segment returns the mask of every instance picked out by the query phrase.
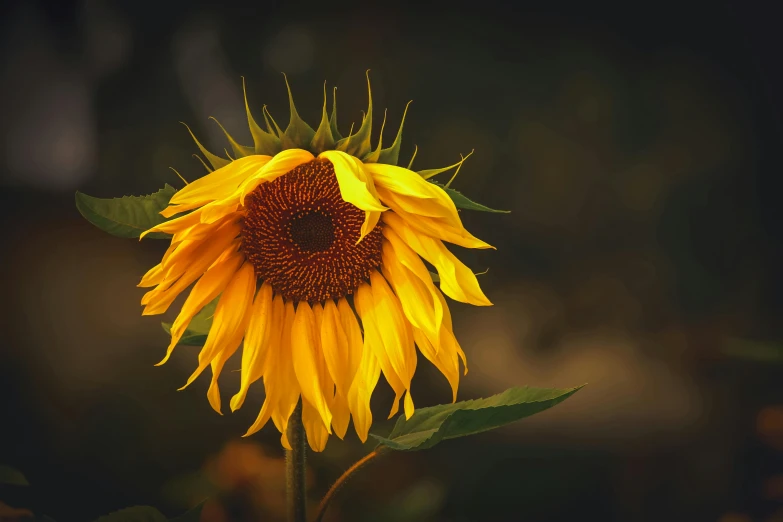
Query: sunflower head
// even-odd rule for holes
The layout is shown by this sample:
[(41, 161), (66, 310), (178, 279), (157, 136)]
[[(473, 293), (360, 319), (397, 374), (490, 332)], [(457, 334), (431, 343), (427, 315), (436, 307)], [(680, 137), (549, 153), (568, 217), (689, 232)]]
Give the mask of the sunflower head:
[(225, 158), (213, 154), (193, 137), (210, 166), (207, 174), (175, 192), (160, 213), (163, 220), (140, 235), (159, 234), (172, 241), (162, 260), (143, 277), (140, 286), (152, 288), (143, 296), (144, 314), (163, 314), (181, 292), (191, 289), (170, 331), (171, 340), (162, 365), (195, 322), (208, 324), (196, 368), (185, 387), (210, 367), (212, 376), (207, 396), (214, 410), (222, 411), (218, 377), (228, 360), (241, 348), (241, 384), (229, 403), (233, 411), (242, 406), (252, 384), (262, 379), (266, 396), (250, 435), (271, 420), (282, 434), (285, 447), (287, 422), (300, 399), (309, 445), (322, 451), (331, 432), (343, 438), (351, 420), (361, 440), (366, 440), (372, 420), (369, 400), (382, 374), (396, 394), (389, 417), (397, 412), (402, 399), (406, 418), (414, 412), (411, 384), (420, 353), (445, 375), (455, 400), (465, 355), (455, 337), (446, 297), (474, 305), (490, 305), (473, 272), (445, 247), (446, 242), (469, 248), (492, 248), (465, 230), (456, 206), (490, 210), (427, 178), (460, 165), (418, 172), (398, 166), (402, 123), (391, 146), (371, 145), (373, 109), (368, 77), (369, 104), (360, 126), (343, 137), (338, 130), (335, 103), (328, 117), (325, 91), (320, 125), (314, 130), (298, 116), (289, 87), (290, 121), (284, 131), (263, 107), (264, 130), (245, 105), (253, 146), (241, 145), (226, 132), (232, 153)]

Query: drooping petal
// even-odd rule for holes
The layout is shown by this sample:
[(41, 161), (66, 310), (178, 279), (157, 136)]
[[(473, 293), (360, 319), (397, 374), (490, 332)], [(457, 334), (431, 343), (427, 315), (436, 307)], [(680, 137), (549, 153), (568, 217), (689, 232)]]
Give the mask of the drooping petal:
[(419, 257), (399, 237), (390, 227), (384, 227), (383, 233), (386, 240), (382, 247), (383, 255), (382, 268), (384, 274), (399, 298), (404, 314), (412, 326), (425, 332), (426, 336), (437, 346), (439, 333), (443, 318), (443, 312), (440, 300), (434, 295), (438, 292), (426, 267)]
[[(350, 387), (347, 398), (350, 411), (352, 415), (355, 430), (362, 442), (366, 442), (372, 421), (372, 415), (370, 407), (371, 396), (376, 386), (380, 376), (381, 368), (371, 343), (380, 341), (366, 335), (363, 340), (354, 314), (344, 297), (338, 301), (338, 307), (350, 349), (352, 353), (361, 354), (359, 366)], [(365, 293), (370, 292), (369, 298), (371, 299), (371, 292), (368, 288)], [(395, 401), (396, 406), (398, 403), (399, 396)], [(371, 313), (365, 317), (372, 317)]]
[(164, 358), (156, 366), (165, 364), (193, 318), (202, 308), (213, 300), (223, 291), (238, 269), (243, 261), (243, 256), (238, 250), (223, 258), (216, 261), (195, 284), (183, 305), (180, 312), (174, 321), (171, 328), (171, 341), (168, 347)]
[(316, 318), (310, 306), (306, 301), (301, 301), (297, 307), (291, 337), (291, 345), (294, 370), (301, 389), (303, 398), (316, 408), (326, 428), (330, 431), (332, 416), (327, 403), (327, 399), (323, 392), (320, 364), (319, 358), (322, 359), (318, 336), (316, 329)]
[(348, 345), (348, 340), (341, 323), (337, 306), (332, 300), (327, 300), (323, 309), (323, 318), (321, 326), (321, 344), (325, 361), (330, 375), (338, 390), (346, 394), (350, 386), (350, 382), (352, 378), (350, 366), (349, 354), (346, 349)]
[(289, 149), (283, 151), (276, 155), (267, 163), (253, 176), (245, 180), (239, 192), (239, 200), (240, 204), (244, 205), (246, 196), (256, 188), (259, 184), (272, 181), (285, 174), (300, 165), (311, 161), (315, 158), (310, 152), (300, 149)]
[(454, 345), (455, 340), (452, 331), (444, 325), (440, 333), (439, 347), (437, 349), (424, 333), (424, 332), (416, 328), (412, 329), (415, 341), (421, 352), (447, 379), (452, 389), (453, 401), (456, 401), (457, 394), (459, 383), (459, 363)]
[(376, 321), (378, 330), (390, 362), (406, 391), (405, 402), (405, 410), (406, 418), (410, 418), (413, 413), (413, 405), (410, 392), (411, 382), (416, 368), (417, 358), (411, 328), (403, 314), (399, 300), (394, 294), (381, 274), (374, 270), (370, 276)]
[[(440, 300), (444, 311), (444, 326), (449, 335), (449, 339), (447, 339), (449, 346), (454, 349), (464, 365), (464, 375), (467, 375), (468, 369), (466, 356), (463, 350), (457, 341), (453, 333), (453, 325), (450, 311), (444, 298), (441, 294), (437, 294)], [(441, 336), (441, 345), (445, 346), (446, 344)]]
[(400, 206), (396, 205), (393, 199), (386, 202), (394, 212), (389, 212), (385, 214), (394, 214), (397, 218), (402, 220), (410, 227), (420, 234), (422, 234), (466, 248), (479, 249), (494, 249), (494, 247), (470, 234), (465, 228), (457, 228), (443, 218), (432, 217), (424, 215), (410, 213)]
[(263, 283), (255, 296), (243, 345), (240, 390), (231, 400), (230, 406), (233, 412), (239, 409), (244, 401), (251, 384), (259, 379), (264, 373), (264, 366), (272, 336), (272, 311), (273, 291), (271, 286), (267, 283)]
[(292, 352), (292, 337), (295, 314), (293, 302), (289, 301), (285, 303), (284, 327), (281, 337), (281, 344), (282, 348), (279, 367), (280, 387), (280, 395), (275, 409), (272, 414), (272, 419), (281, 434), (281, 442), (286, 449), (291, 449), (287, 436), (288, 422), (299, 400), (301, 391), (293, 365)]
[[(213, 322), (204, 345), (198, 357), (198, 366), (181, 390), (190, 385), (212, 361), (227, 354), (222, 360), (223, 364), (236, 350), (247, 327), (248, 311), (251, 307), (254, 293), (256, 280), (254, 270), (251, 264), (245, 263), (234, 276), (224, 290), (216, 306)], [(217, 376), (212, 376), (214, 381)]]
[(169, 203), (169, 207), (161, 213), (165, 217), (170, 217), (175, 214), (203, 206), (211, 202), (225, 198), (232, 194), (247, 179), (255, 174), (272, 160), (271, 156), (253, 155), (238, 159), (219, 169), (190, 183), (175, 193)]
[(229, 222), (217, 228), (210, 241), (188, 242), (182, 246), (184, 254), (178, 257), (179, 252), (175, 252), (170, 258), (162, 263), (162, 269), (166, 271), (166, 277), (155, 289), (151, 290), (143, 297), (142, 302), (145, 306), (142, 315), (152, 315), (164, 313), (178, 295), (197, 279), (223, 254), (238, 247), (238, 243), (235, 239), (239, 231), (239, 224)]
[[(453, 201), (443, 189), (436, 185), (425, 180), (418, 174), (402, 167), (375, 163), (376, 164), (365, 164), (365, 170), (371, 174), (383, 201), (387, 199), (393, 200), (397, 206), (413, 214), (443, 218), (455, 228), (464, 229)], [(383, 197), (385, 192), (387, 197)]]
[(396, 414), (399, 408), (399, 402), (406, 389), (391, 363), (378, 328), (374, 301), (370, 285), (365, 283), (359, 286), (355, 293), (354, 303), (362, 323), (364, 338), (364, 351), (371, 350), (375, 357), (385, 378), (395, 393), (395, 396), (389, 416), (389, 419)]
[[(358, 352), (355, 344), (350, 343), (340, 316), (342, 314), (333, 300), (327, 300), (324, 309), (321, 327), (321, 343), (325, 360), (328, 370), (336, 389), (331, 409), (333, 414), (332, 424), (337, 435), (342, 439), (345, 435), (350, 419), (350, 411), (347, 398), (350, 387), (361, 359), (361, 334), (357, 331), (359, 337)], [(350, 306), (348, 312), (353, 316)], [(355, 325), (355, 317), (352, 318)], [(356, 334), (352, 331), (352, 336)]]
[[(200, 222), (200, 212), (197, 210), (188, 214), (174, 218), (159, 224), (145, 231), (140, 234), (140, 241), (148, 234), (153, 232), (157, 232), (174, 235), (180, 234), (190, 229), (195, 225)], [(181, 234), (179, 239), (181, 240)]]
[(451, 253), (440, 240), (418, 233), (405, 222), (393, 213), (388, 213), (383, 220), (396, 234), (420, 256), (437, 268), (440, 278), (440, 287), (442, 291), (455, 300), (479, 306), (488, 306), (492, 304), (483, 293), (473, 272)]
[(285, 324), (285, 308), (282, 296), (278, 295), (273, 298), (271, 305), (271, 311), (268, 331), (269, 335), (268, 351), (264, 367), (264, 384), (266, 395), (263, 405), (255, 422), (248, 430), (244, 436), (248, 436), (260, 430), (268, 421), (276, 409), (281, 396), (281, 382), (285, 369), (283, 353), (282, 335)]
[(144, 288), (156, 286), (162, 282), (165, 274), (160, 263), (152, 268), (143, 276), (141, 282), (136, 286)]
[(307, 401), (303, 399), (302, 420), (306, 434), (308, 443), (311, 449), (316, 452), (322, 452), (326, 446), (330, 432), (324, 426), (323, 421), (317, 408), (313, 406)]
[(366, 173), (362, 162), (344, 152), (332, 150), (323, 152), (319, 155), (319, 159), (326, 159), (332, 163), (343, 200), (365, 211), (365, 220), (362, 226), (359, 242), (375, 227), (380, 217), (380, 213), (388, 209), (380, 201), (371, 176)]

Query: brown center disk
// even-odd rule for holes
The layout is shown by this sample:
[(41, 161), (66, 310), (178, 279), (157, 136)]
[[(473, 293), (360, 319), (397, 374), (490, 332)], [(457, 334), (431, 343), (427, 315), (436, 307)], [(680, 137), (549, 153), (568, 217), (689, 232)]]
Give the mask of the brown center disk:
[(271, 284), (274, 290), (287, 299), (298, 301), (320, 302), (352, 294), (361, 283), (369, 278), (370, 272), (381, 264), (381, 229), (378, 225), (357, 245), (365, 215), (363, 211), (342, 199), (332, 163), (325, 160), (315, 160), (299, 166), (271, 182), (262, 184), (246, 197), (245, 204), (247, 209), (242, 232), (242, 248), (247, 258), (254, 265), (257, 276)]

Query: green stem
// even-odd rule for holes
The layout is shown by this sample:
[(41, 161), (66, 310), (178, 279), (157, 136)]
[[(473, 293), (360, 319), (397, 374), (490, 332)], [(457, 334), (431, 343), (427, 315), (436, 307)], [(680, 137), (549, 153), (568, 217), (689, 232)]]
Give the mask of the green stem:
[(379, 447), (355, 463), (337, 479), (321, 501), (314, 522), (321, 522), (329, 505), (336, 495), (354, 473), (383, 453), (385, 446), (379, 446)]
[(289, 419), (287, 436), (293, 450), (286, 450), (286, 476), (287, 504), (288, 522), (307, 522), (306, 507), (306, 482), (305, 477), (306, 439), (302, 419), (302, 402), (300, 401)]

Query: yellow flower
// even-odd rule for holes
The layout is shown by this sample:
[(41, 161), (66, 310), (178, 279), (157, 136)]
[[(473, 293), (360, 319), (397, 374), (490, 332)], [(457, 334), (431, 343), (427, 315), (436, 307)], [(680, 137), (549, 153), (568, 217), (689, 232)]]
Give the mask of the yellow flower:
[[(144, 314), (163, 314), (178, 295), (195, 282), (171, 328), (171, 341), (162, 364), (167, 360), (197, 312), (218, 297), (212, 324), (187, 387), (209, 366), (213, 375), (207, 396), (212, 407), (220, 413), (221, 401), (217, 379), (227, 360), (242, 346), (241, 386), (229, 403), (233, 412), (243, 404), (251, 384), (263, 378), (266, 397), (258, 417), (246, 435), (259, 431), (270, 419), (282, 434), (282, 445), (289, 447), (285, 427), (301, 396), (303, 407), (303, 421), (311, 449), (322, 452), (331, 433), (344, 438), (351, 416), (358, 436), (365, 442), (372, 420), (370, 398), (382, 372), (396, 394), (390, 417), (397, 412), (402, 397), (406, 418), (415, 410), (410, 388), (419, 352), (446, 376), (456, 399), (461, 358), (464, 367), (466, 358), (452, 331), (452, 319), (443, 293), (455, 300), (480, 306), (490, 305), (472, 272), (445, 247), (444, 241), (468, 248), (493, 248), (465, 231), (452, 198), (440, 187), (397, 163), (402, 124), (392, 147), (371, 149), (372, 99), (359, 131), (343, 139), (338, 135), (335, 111), (327, 119), (325, 102), (320, 127), (314, 132), (297, 114), (289, 91), (291, 122), (283, 132), (264, 108), (267, 131), (263, 131), (246, 109), (254, 147), (241, 146), (226, 132), (235, 157), (227, 160), (211, 154), (195, 140), (215, 169), (177, 192), (161, 215), (171, 219), (146, 231), (172, 234), (171, 244), (160, 262), (143, 277), (140, 287), (155, 287), (143, 296)], [(440, 282), (439, 291), (422, 259), (436, 268)]]

